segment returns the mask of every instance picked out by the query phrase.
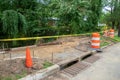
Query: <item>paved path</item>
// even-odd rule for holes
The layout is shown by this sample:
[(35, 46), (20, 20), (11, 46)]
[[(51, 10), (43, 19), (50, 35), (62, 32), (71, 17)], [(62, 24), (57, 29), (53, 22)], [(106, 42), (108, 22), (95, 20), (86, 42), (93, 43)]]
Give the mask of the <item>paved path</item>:
[(94, 63), (94, 65), (93, 63), (91, 67), (77, 75), (77, 76), (72, 78), (71, 80), (120, 80), (120, 43), (114, 45), (110, 47), (108, 47), (108, 48), (104, 50), (104, 52), (100, 54), (101, 58), (101, 59)]

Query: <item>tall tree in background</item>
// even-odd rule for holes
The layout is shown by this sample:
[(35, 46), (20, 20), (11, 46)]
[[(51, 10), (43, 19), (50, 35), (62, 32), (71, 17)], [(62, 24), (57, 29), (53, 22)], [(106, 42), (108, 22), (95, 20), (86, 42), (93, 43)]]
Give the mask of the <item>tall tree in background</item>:
[(3, 13), (2, 20), (3, 26), (2, 24), (3, 32), (8, 35), (8, 38), (14, 38), (18, 37), (18, 34), (20, 38), (20, 36), (19, 34), (20, 34), (23, 35), (21, 34), (26, 34), (26, 30), (27, 24), (25, 18), (22, 14), (17, 12), (13, 10), (5, 10)]
[(98, 21), (101, 13), (102, 5), (102, 1), (100, 0), (65, 0), (67, 1), (61, 0), (53, 0), (57, 2), (55, 3), (58, 5), (56, 5), (58, 16), (57, 16), (60, 20), (61, 26), (63, 26), (66, 30), (67, 31), (69, 32), (67, 33), (79, 33), (89, 31), (95, 31), (97, 28)]
[(88, 22), (91, 30), (92, 28), (94, 31), (95, 27), (99, 26), (98, 25), (98, 22), (101, 14), (102, 8), (102, 0), (92, 0), (90, 1), (91, 5), (90, 7), (91, 13), (88, 18)]
[[(105, 0), (104, 3), (106, 12), (107, 10), (109, 14), (106, 18), (106, 21), (110, 23), (108, 23), (111, 27), (112, 25), (113, 30), (115, 27), (115, 17), (113, 17), (113, 14), (115, 10), (117, 3), (116, 5), (117, 0)], [(110, 9), (107, 9), (108, 8)]]
[(89, 14), (89, 9), (88, 9), (90, 5), (88, 1), (76, 0), (71, 0), (69, 1), (61, 1), (60, 4), (60, 13), (59, 17), (62, 24), (62, 25), (67, 27), (67, 31), (68, 29), (69, 33), (73, 34), (71, 33), (80, 33), (84, 31), (85, 33), (86, 29), (84, 18)]
[(112, 26), (113, 29), (116, 29), (114, 28), (118, 29), (118, 35), (120, 38), (120, 20), (119, 22), (120, 17), (119, 14), (120, 16), (120, 0), (111, 0), (105, 3), (107, 3), (106, 7), (107, 6), (111, 9), (108, 10), (109, 9), (105, 9), (108, 11), (109, 15), (107, 17), (106, 15), (106, 20), (108, 24), (108, 25)]
[[(1, 24), (0, 25), (4, 28), (2, 29), (3, 31), (6, 35), (7, 38), (8, 36), (12, 38), (15, 37), (31, 36), (34, 34), (32, 30), (34, 27), (38, 27), (39, 23), (39, 18), (37, 12), (37, 10), (36, 10), (38, 6), (38, 4), (36, 0), (0, 0), (0, 13), (2, 14), (0, 18), (1, 18), (0, 21)], [(21, 32), (26, 32), (27, 34), (27, 35), (23, 33)], [(21, 33), (18, 32), (20, 31)], [(13, 32), (14, 30), (14, 34)]]

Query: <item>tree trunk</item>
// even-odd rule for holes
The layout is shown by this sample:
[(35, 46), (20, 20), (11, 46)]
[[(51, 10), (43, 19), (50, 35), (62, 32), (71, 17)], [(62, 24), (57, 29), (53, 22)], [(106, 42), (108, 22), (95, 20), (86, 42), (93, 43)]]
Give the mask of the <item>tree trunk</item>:
[(120, 37), (120, 24), (118, 27), (118, 37)]
[(112, 24), (112, 29), (114, 29), (115, 23), (115, 21), (113, 21)]

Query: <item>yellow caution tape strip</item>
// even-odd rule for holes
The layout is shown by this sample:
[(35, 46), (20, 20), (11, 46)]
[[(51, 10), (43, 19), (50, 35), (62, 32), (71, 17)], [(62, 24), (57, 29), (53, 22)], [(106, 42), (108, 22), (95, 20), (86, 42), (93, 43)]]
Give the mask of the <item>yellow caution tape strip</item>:
[(18, 41), (23, 40), (21, 41), (28, 40), (34, 40), (39, 39), (52, 38), (65, 37), (76, 36), (89, 35), (93, 33), (87, 33), (85, 34), (78, 34), (66, 35), (54, 36), (49, 36), (37, 37), (31, 37), (23, 38), (19, 38), (7, 39), (0, 39), (0, 42), (7, 41)]

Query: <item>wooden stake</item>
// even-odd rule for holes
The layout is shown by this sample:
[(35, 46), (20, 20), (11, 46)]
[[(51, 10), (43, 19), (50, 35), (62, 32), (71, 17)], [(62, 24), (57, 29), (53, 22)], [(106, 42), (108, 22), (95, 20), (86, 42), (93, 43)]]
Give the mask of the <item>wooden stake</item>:
[[(2, 46), (3, 50), (4, 52), (4, 42)], [(5, 57), (5, 53), (3, 53), (3, 60)]]
[(34, 49), (33, 52), (33, 59), (35, 55), (34, 54)]
[(54, 54), (52, 52), (52, 63), (54, 63)]
[(12, 56), (10, 51), (10, 61), (12, 57)]

